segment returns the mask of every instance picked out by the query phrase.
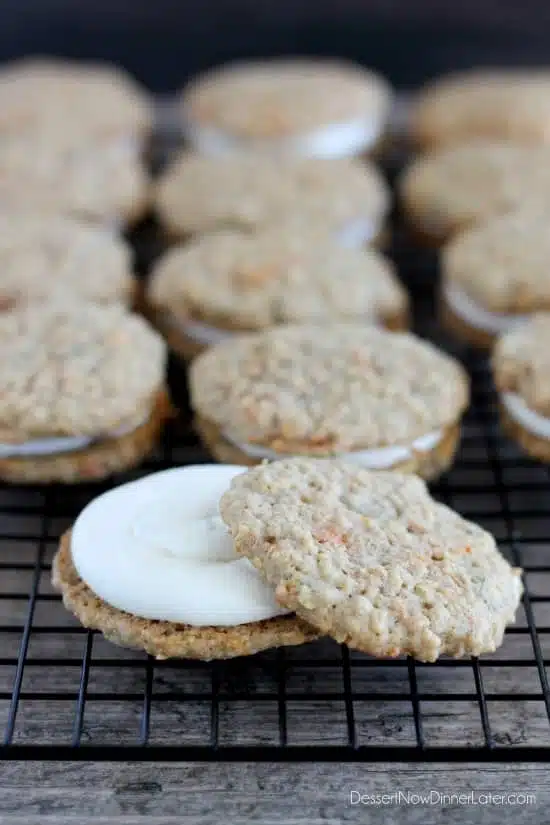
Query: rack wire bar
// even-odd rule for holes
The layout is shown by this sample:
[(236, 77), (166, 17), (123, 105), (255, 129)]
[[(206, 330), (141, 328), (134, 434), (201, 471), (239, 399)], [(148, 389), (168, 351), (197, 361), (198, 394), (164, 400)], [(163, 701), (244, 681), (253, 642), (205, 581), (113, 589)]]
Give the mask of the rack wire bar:
[[(524, 568), (525, 595), (516, 625), (507, 630), (502, 648), (493, 655), (456, 661), (446, 658), (430, 666), (407, 658), (376, 660), (327, 640), (226, 662), (156, 661), (139, 652), (118, 649), (95, 632), (84, 629), (67, 613), (49, 584), (51, 561), (59, 537), (86, 503), (110, 485), (104, 484), (44, 489), (0, 486), (0, 757), (4, 759), (79, 760), (383, 761), (388, 762), (533, 761), (550, 758), (550, 693), (547, 672), (550, 662), (550, 474), (547, 468), (530, 460), (503, 436), (498, 423), (497, 400), (486, 358), (469, 351), (458, 351), (472, 378), (472, 405), (464, 420), (462, 444), (454, 467), (432, 490), (440, 500), (492, 531), (506, 557)], [(210, 460), (192, 433), (183, 369), (173, 361), (168, 372), (181, 417), (169, 425), (161, 449), (129, 478), (167, 467)], [(414, 299), (416, 331), (452, 349), (452, 342), (441, 339), (433, 318), (436, 275), (432, 260), (401, 246), (393, 251), (399, 270)], [(147, 270), (148, 261), (140, 259), (140, 270)], [(141, 257), (147, 244), (138, 243)]]

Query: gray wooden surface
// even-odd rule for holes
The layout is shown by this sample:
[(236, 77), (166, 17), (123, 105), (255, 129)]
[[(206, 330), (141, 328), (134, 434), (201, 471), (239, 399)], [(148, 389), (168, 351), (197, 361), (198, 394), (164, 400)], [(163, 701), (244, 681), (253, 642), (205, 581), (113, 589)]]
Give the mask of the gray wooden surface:
[[(482, 822), (486, 825), (499, 825), (503, 822), (543, 824), (549, 821), (550, 790), (547, 767), (543, 765), (504, 766), (394, 765), (258, 765), (250, 764), (228, 765), (194, 764), (182, 765), (112, 764), (62, 764), (10, 763), (3, 766), (0, 784), (0, 823), (85, 823), (192, 823), (196, 825), (216, 825), (220, 823), (270, 825), (335, 825), (339, 823), (417, 823), (444, 822), (448, 824)], [(508, 806), (469, 805), (444, 807), (437, 805), (413, 804), (413, 794), (475, 793), (477, 800), (483, 800), (482, 794), (501, 794), (505, 791), (536, 795), (532, 804)], [(410, 793), (410, 805), (351, 806), (349, 801), (351, 789), (363, 794)]]

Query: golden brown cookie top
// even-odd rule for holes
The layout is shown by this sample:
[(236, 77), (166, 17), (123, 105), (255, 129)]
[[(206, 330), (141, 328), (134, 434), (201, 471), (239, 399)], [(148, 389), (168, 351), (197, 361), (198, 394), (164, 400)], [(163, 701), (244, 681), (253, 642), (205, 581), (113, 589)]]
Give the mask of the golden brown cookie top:
[(364, 470), (343, 462), (300, 458), (271, 462), (236, 476), (221, 501), (220, 512), (232, 535), (237, 552), (251, 560), (266, 582), (275, 588), (277, 600), (323, 632), (365, 652), (380, 656), (411, 655), (428, 662), (446, 653), (457, 657), (494, 651), (501, 642), (505, 626), (514, 620), (522, 589), (519, 569), (513, 569), (499, 553), (492, 535), (431, 498), (424, 482), (412, 475)]
[(417, 96), (411, 115), (411, 132), (416, 143), (425, 148), (434, 148), (481, 138), (491, 140), (508, 140), (515, 143), (534, 144), (548, 144), (550, 140), (550, 72), (545, 69), (476, 69), (444, 76), (427, 85)]
[(82, 217), (117, 227), (133, 222), (143, 214), (149, 199), (149, 180), (145, 168), (132, 140), (121, 138), (116, 140), (108, 139), (100, 143), (96, 139), (84, 141), (73, 133), (67, 132), (62, 138), (53, 142), (43, 140), (40, 134), (12, 135), (0, 138), (0, 200), (18, 209), (52, 212)]
[(478, 224), (495, 216), (517, 210), (527, 203), (550, 209), (550, 147), (529, 148), (501, 143), (476, 142), (440, 149), (413, 161), (402, 177), (400, 184), (401, 197), (408, 216), (415, 227), (429, 234), (443, 239), (456, 232), (469, 226)]
[(251, 140), (268, 140), (295, 137), (332, 124), (344, 124), (359, 120), (368, 120), (380, 128), (387, 118), (391, 99), (391, 91), (388, 83), (377, 73), (354, 64), (334, 60), (303, 58), (299, 59), (279, 59), (231, 64), (212, 70), (189, 84), (182, 95), (182, 108), (185, 122), (215, 129), (236, 138)]
[(163, 340), (143, 319), (130, 313), (119, 305), (105, 306), (89, 303), (65, 301), (46, 305), (33, 305), (0, 314), (0, 342), (5, 366), (0, 375), (0, 440), (11, 442), (25, 441), (32, 437), (72, 435), (97, 436), (117, 430), (121, 426), (138, 425), (150, 411), (153, 396), (164, 383), (165, 347)]
[(320, 222), (331, 232), (338, 233), (354, 221), (367, 219), (380, 226), (390, 207), (389, 190), (381, 175), (373, 165), (349, 159), (330, 160), (322, 159), (276, 159), (254, 154), (210, 157), (187, 152), (181, 155), (161, 178), (156, 191), (156, 206), (162, 223), (172, 233), (179, 236), (220, 229), (258, 230), (280, 223)]
[(130, 75), (120, 68), (108, 64), (80, 62), (46, 57), (21, 59), (5, 65), (0, 72), (0, 135), (40, 134), (43, 141), (54, 143), (64, 140), (68, 132), (90, 140), (102, 140), (134, 137), (139, 140), (147, 136), (152, 128), (153, 115), (151, 102), (147, 94)]
[(287, 227), (267, 230), (251, 235), (228, 231), (204, 235), (168, 252), (157, 264), (150, 283), (149, 298), (157, 308), (198, 317), (231, 327), (257, 329), (282, 323), (342, 319), (376, 321), (407, 312), (408, 299), (389, 262), (375, 251), (367, 248), (355, 250), (342, 248), (321, 233), (302, 231)]
[(124, 240), (111, 230), (62, 215), (12, 209), (0, 211), (0, 307), (6, 309), (20, 304), (39, 302), (71, 296), (101, 303), (129, 302), (132, 296), (134, 281), (131, 269), (131, 252)]

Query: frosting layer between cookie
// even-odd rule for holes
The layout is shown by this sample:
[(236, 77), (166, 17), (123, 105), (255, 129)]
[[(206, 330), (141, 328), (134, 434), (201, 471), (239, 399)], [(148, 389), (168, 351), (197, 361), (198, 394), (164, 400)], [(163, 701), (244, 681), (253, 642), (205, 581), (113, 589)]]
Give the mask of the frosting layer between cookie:
[(327, 158), (342, 158), (355, 155), (367, 150), (375, 144), (381, 133), (381, 124), (366, 118), (331, 124), (299, 136), (255, 141), (239, 139), (218, 129), (202, 126), (187, 119), (184, 128), (187, 139), (196, 150), (206, 155), (219, 155), (253, 150), (278, 154), (289, 154), (295, 156)]
[(523, 399), (517, 393), (501, 393), (500, 398), (501, 402), (512, 419), (533, 435), (543, 438), (550, 438), (550, 418), (541, 415), (528, 407)]
[(116, 439), (129, 433), (136, 427), (125, 425), (95, 438), (83, 436), (75, 436), (34, 439), (24, 442), (10, 444), (6, 443), (0, 443), (0, 458), (19, 457), (33, 457), (59, 454), (81, 450), (100, 440)]
[(456, 315), (471, 326), (491, 334), (500, 334), (527, 320), (528, 316), (492, 312), (478, 304), (458, 285), (451, 283), (445, 283), (443, 287), (443, 296), (447, 304)]
[[(415, 439), (410, 445), (399, 445), (367, 450), (363, 450), (340, 454), (339, 458), (344, 461), (349, 462), (371, 469), (387, 469), (411, 458), (414, 452), (426, 452), (434, 448), (441, 440), (443, 435), (442, 431), (438, 430)], [(224, 431), (223, 436), (244, 453), (255, 458), (274, 460), (291, 457), (262, 446), (233, 439), (228, 433)]]

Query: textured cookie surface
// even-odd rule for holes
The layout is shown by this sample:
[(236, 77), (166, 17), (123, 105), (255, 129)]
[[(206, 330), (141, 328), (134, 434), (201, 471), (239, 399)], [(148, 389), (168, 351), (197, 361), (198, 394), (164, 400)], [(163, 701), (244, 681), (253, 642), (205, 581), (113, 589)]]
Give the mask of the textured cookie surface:
[(530, 320), (507, 333), (498, 340), (493, 353), (493, 367), (496, 385), (499, 391), (516, 393), (521, 396), (529, 408), (545, 416), (550, 416), (550, 313), (536, 313)]
[(512, 569), (497, 550), (493, 536), (432, 499), (420, 478), (392, 473), (372, 472), (334, 461), (292, 459), (261, 466), (235, 478), (221, 502), (220, 511), (234, 539), (236, 551), (250, 559), (267, 582), (276, 588), (277, 600), (337, 640), (376, 656), (412, 655), (421, 660), (432, 661), (444, 653), (455, 656), (474, 655), (495, 650), (501, 642), (505, 626), (513, 621), (521, 593), (520, 570)]
[(407, 312), (407, 297), (388, 262), (379, 254), (366, 248), (357, 250), (341, 248), (322, 234), (280, 229), (249, 236), (227, 231), (205, 236), (168, 252), (157, 266), (151, 282), (150, 297), (153, 304), (183, 315), (196, 316), (225, 325), (254, 329), (286, 322), (332, 318), (379, 319)]
[(15, 208), (73, 215), (115, 225), (130, 224), (142, 217), (149, 200), (149, 181), (145, 169), (132, 141), (125, 138), (104, 140), (82, 139), (69, 131), (54, 141), (44, 140), (40, 133), (29, 133), (23, 137), (11, 136), (0, 139), (0, 200)]
[(519, 143), (545, 144), (549, 142), (550, 132), (550, 72), (533, 70), (501, 70), (475, 70), (446, 76), (434, 82), (421, 91), (412, 110), (412, 132), (416, 142), (425, 147), (434, 147), (480, 138), (507, 140)]
[(163, 224), (171, 233), (184, 234), (223, 228), (257, 229), (303, 216), (308, 220), (322, 221), (328, 230), (339, 231), (351, 221), (369, 219), (378, 225), (389, 210), (389, 191), (379, 172), (371, 165), (347, 159), (333, 160), (316, 159), (276, 160), (251, 154), (226, 157), (207, 157), (185, 152), (166, 172), (157, 186), (156, 205)]
[(68, 132), (98, 139), (123, 137), (127, 135), (141, 136), (149, 132), (152, 125), (152, 107), (147, 95), (129, 75), (119, 68), (106, 64), (91, 64), (46, 58), (21, 59), (6, 65), (0, 72), (0, 134), (11, 134), (40, 133), (43, 140), (54, 142), (65, 137)]
[(310, 131), (328, 124), (342, 123), (368, 116), (378, 121), (386, 118), (390, 101), (390, 90), (388, 85), (379, 75), (358, 66), (334, 61), (306, 59), (300, 60), (273, 60), (255, 63), (235, 64), (211, 71), (189, 85), (182, 96), (183, 115), (187, 120), (224, 131), (241, 138), (264, 138), (285, 137)]
[(52, 580), (55, 588), (61, 592), (65, 607), (76, 615), (82, 624), (86, 627), (100, 630), (107, 639), (120, 646), (142, 649), (159, 659), (184, 657), (207, 660), (222, 659), (254, 654), (267, 648), (300, 644), (318, 638), (319, 632), (294, 616), (285, 616), (238, 626), (233, 628), (219, 627), (193, 627), (188, 625), (142, 619), (112, 607), (98, 597), (78, 575), (71, 557), (69, 532), (62, 537), (60, 547), (52, 563)]
[(550, 308), (550, 280), (548, 276), (548, 263), (550, 259), (550, 234), (548, 230), (550, 210), (538, 210), (527, 207), (519, 211), (495, 218), (480, 226), (472, 228), (454, 237), (443, 250), (443, 272), (445, 280), (462, 288), (476, 303), (493, 312), (519, 314)]
[(443, 237), (462, 228), (520, 208), (526, 203), (550, 207), (550, 148), (528, 148), (504, 144), (476, 142), (440, 150), (413, 162), (402, 178), (400, 187), (403, 204), (409, 219), (415, 228), (430, 236)]
[(26, 441), (32, 436), (80, 435), (101, 436), (122, 427), (135, 427), (148, 416), (153, 397), (163, 384), (165, 357), (165, 346), (159, 335), (141, 318), (131, 314), (118, 305), (103, 307), (93, 304), (76, 303), (69, 305), (34, 305), (0, 314), (0, 344), (5, 365), (0, 374), (0, 440), (6, 442)]
[(193, 408), (198, 415), (214, 423), (238, 440), (269, 446), (281, 452), (312, 452), (330, 455), (355, 449), (409, 443), (418, 437), (457, 421), (468, 402), (468, 381), (460, 365), (428, 343), (408, 334), (393, 333), (357, 324), (326, 324), (322, 326), (287, 326), (241, 336), (212, 348), (197, 358), (191, 366), (190, 381)]
[(132, 294), (134, 282), (131, 272), (131, 253), (126, 244), (111, 231), (61, 215), (50, 215), (10, 209), (0, 211), (0, 307), (8, 308), (14, 305), (61, 298), (71, 295), (102, 303), (121, 302), (128, 303)]

